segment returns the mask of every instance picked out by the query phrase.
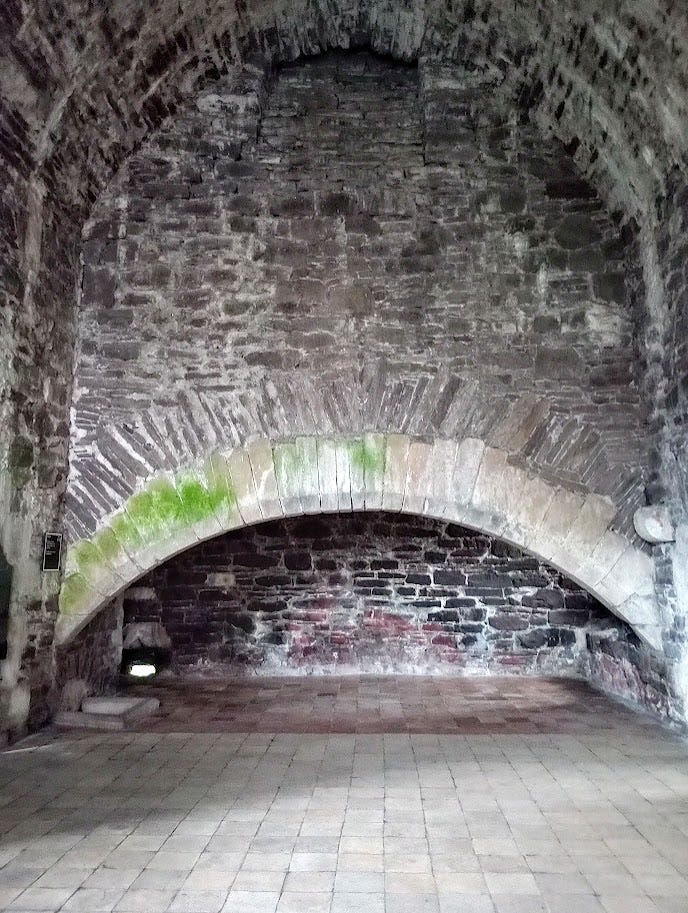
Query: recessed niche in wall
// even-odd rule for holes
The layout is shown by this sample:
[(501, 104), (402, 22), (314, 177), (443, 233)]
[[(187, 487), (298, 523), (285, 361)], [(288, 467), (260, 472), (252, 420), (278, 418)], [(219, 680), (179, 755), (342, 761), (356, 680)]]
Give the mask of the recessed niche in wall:
[(125, 638), (129, 625), (162, 625), (171, 641), (172, 666), (178, 670), (209, 669), (262, 673), (337, 671), (408, 673), (469, 670), (568, 672), (580, 670), (590, 637), (600, 630), (621, 631), (626, 628), (591, 596), (553, 569), (507, 544), (465, 528), (427, 519), (379, 512), (361, 515), (325, 515), (265, 523), (211, 539), (164, 563), (137, 582), (124, 595)]

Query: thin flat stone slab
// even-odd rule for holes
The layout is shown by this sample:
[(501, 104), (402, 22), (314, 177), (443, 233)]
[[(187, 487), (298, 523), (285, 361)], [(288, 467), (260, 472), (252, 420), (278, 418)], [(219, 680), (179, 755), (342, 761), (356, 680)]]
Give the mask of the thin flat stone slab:
[(81, 728), (111, 730), (123, 730), (129, 725), (153, 714), (159, 709), (160, 703), (157, 698), (98, 697), (85, 699), (82, 705), (82, 710), (77, 712), (59, 712), (54, 719), (55, 724), (61, 728)]
[(94, 714), (117, 715), (125, 715), (136, 707), (140, 703), (140, 699), (131, 697), (113, 696), (99, 696), (97, 697), (90, 697), (83, 700), (81, 707), (82, 712)]

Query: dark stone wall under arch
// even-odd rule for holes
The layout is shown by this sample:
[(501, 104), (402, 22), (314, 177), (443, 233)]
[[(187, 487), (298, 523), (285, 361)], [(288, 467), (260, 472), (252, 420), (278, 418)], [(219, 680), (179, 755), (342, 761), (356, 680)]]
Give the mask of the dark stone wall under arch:
[(383, 673), (458, 675), (480, 673), (579, 676), (665, 716), (670, 703), (664, 662), (646, 652), (629, 626), (603, 608), (593, 597), (546, 564), (499, 540), (444, 521), (377, 511), (369, 514), (324, 514), (263, 523), (213, 538), (163, 563), (133, 585), (57, 654), (58, 687), (74, 676), (85, 679), (95, 692), (117, 686), (117, 666), (112, 647), (137, 626), (162, 625), (171, 641), (172, 671), (181, 676), (214, 675), (350, 674)]

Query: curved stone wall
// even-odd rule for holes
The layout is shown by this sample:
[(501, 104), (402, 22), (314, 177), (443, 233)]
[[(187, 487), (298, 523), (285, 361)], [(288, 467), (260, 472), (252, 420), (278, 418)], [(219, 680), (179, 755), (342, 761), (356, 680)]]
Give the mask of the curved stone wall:
[(628, 622), (648, 645), (661, 648), (662, 617), (654, 597), (652, 560), (627, 539), (609, 529), (616, 511), (608, 499), (556, 487), (510, 463), (508, 453), (471, 437), (460, 442), (437, 439), (432, 444), (404, 435), (367, 434), (359, 437), (319, 438), (306, 436), (273, 444), (262, 438), (245, 447), (214, 455), (175, 474), (160, 475), (127, 501), (122, 510), (107, 519), (94, 536), (69, 548), (67, 573), (61, 593), (55, 641), (66, 644), (118, 593), (147, 571), (186, 548), (231, 529), (279, 517), (332, 511), (389, 510), (440, 518), (501, 538), (544, 560), (580, 584), (609, 609)]

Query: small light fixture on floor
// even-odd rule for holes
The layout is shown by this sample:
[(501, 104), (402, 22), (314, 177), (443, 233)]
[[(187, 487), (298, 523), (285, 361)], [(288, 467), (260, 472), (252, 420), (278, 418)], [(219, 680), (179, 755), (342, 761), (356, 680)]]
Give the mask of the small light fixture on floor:
[(129, 666), (126, 674), (135, 678), (148, 678), (154, 676), (157, 672), (157, 668), (153, 663), (147, 662), (132, 662)]

